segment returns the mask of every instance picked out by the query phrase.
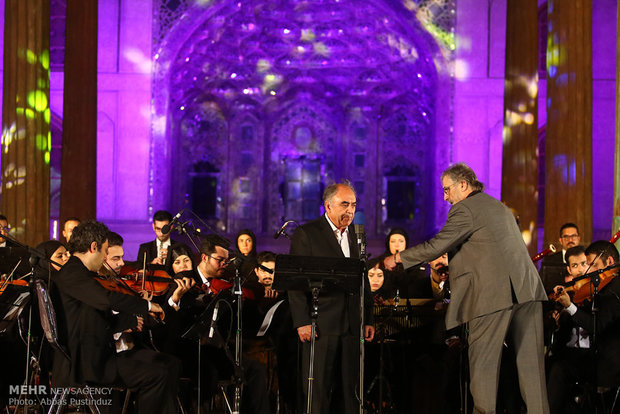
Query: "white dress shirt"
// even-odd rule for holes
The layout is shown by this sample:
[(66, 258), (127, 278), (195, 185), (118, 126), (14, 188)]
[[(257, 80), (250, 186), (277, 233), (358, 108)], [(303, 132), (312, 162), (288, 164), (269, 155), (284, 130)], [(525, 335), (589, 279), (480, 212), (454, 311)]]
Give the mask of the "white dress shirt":
[(324, 214), (338, 242), (345, 257), (350, 258), (350, 249), (348, 235), (349, 230), (348, 227), (342, 232), (332, 223), (327, 214)]

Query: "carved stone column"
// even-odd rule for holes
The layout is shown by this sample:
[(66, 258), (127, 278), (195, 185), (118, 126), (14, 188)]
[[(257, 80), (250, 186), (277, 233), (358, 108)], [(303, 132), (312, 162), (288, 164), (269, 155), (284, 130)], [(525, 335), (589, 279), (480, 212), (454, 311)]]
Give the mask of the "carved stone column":
[(96, 0), (67, 0), (65, 63), (64, 82), (63, 125), (60, 210), (61, 221), (73, 215), (83, 219), (96, 218), (97, 109), (97, 30), (98, 5)]
[[(620, 66), (617, 65), (616, 82), (616, 113), (615, 144), (615, 164), (614, 171), (615, 183), (613, 216), (612, 229), (612, 233), (615, 234), (620, 228), (620, 98), (620, 82), (617, 81), (620, 79)], [(620, 28), (620, 2), (618, 2), (618, 6), (617, 23)], [(620, 62), (620, 42), (617, 45), (617, 62)], [(620, 248), (620, 240), (616, 242), (616, 246)]]
[(521, 230), (532, 256), (536, 253), (536, 229), (538, 200), (537, 187), (537, 164), (538, 128), (537, 120), (538, 80), (537, 70), (538, 54), (538, 31), (537, 0), (508, 0), (507, 7), (506, 50), (503, 142), (502, 173), (502, 201), (515, 210), (519, 216)]
[(5, 0), (4, 66), (3, 87), (1, 184), (0, 191), (0, 212), (8, 217), (9, 223), (14, 229), (11, 234), (24, 243), (33, 246), (49, 238), (50, 158), (49, 59), (49, 0)]
[(547, 59), (547, 120), (545, 152), (546, 163), (545, 200), (545, 244), (556, 241), (560, 226), (565, 222), (574, 222), (580, 227), (583, 243), (588, 243), (592, 237), (592, 6), (591, 0), (552, 0), (548, 2), (549, 24)]

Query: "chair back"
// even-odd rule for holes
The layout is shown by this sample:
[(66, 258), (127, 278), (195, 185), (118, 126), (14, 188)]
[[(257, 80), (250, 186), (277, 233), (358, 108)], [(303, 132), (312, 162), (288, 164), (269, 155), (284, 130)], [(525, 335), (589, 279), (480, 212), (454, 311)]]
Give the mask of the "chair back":
[(70, 358), (67, 352), (61, 344), (59, 338), (59, 333), (55, 311), (49, 293), (46, 283), (42, 279), (37, 279), (35, 282), (35, 288), (39, 311), (41, 325), (44, 331), (46, 338), (53, 348), (61, 352), (66, 358), (70, 360)]

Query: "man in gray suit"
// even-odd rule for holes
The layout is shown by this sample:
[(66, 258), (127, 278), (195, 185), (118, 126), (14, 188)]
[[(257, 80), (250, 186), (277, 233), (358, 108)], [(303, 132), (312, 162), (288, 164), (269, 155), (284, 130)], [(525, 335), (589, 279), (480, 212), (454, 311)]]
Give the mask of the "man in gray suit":
[(469, 323), (469, 355), (471, 388), (475, 413), (495, 413), (500, 364), (504, 340), (514, 345), (521, 393), (529, 414), (549, 412), (545, 384), (542, 316), (541, 301), (547, 299), (543, 286), (525, 245), (515, 219), (510, 210), (499, 201), (483, 193), (483, 184), (478, 181), (473, 170), (462, 162), (452, 166), (442, 173), (441, 178), (445, 200), (452, 204), (446, 224), (434, 238), (385, 259), (385, 265), (389, 270), (402, 261), (405, 268), (437, 258), (445, 252), (449, 254), (451, 301), (446, 314), (446, 328), (450, 329), (464, 323)]

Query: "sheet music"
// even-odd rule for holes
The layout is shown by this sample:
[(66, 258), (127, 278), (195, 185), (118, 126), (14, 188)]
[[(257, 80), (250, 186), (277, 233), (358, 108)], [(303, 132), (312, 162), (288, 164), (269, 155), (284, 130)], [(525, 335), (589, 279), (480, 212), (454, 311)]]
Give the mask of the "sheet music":
[(257, 337), (261, 337), (264, 336), (269, 327), (271, 323), (276, 310), (284, 300), (282, 299), (272, 306), (266, 314), (265, 317), (257, 334)]
[[(23, 306), (28, 298), (31, 292), (27, 291), (20, 294), (9, 308), (8, 312), (0, 319), (4, 322), (12, 321), (17, 317), (23, 308)], [(2, 323), (2, 329), (0, 329), (0, 333), (5, 333), (8, 326), (8, 324)]]

